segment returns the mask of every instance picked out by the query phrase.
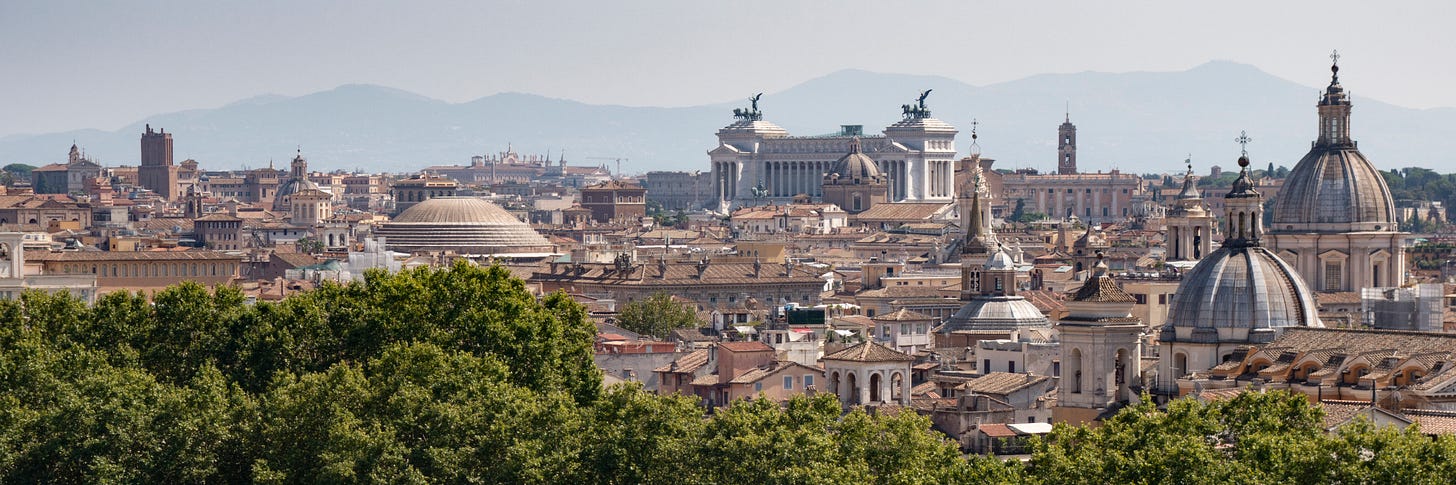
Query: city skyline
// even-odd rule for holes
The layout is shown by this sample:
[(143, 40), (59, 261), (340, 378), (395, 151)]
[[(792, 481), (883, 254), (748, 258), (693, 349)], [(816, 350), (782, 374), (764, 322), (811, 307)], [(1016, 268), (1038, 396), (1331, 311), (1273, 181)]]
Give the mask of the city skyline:
[[(1087, 5), (1060, 3), (1029, 12), (1015, 5), (928, 3), (909, 8), (875, 3), (687, 5), (635, 2), (600, 11), (569, 2), (550, 8), (527, 2), (435, 3), (398, 7), (382, 2), (346, 10), (341, 2), (271, 2), (234, 6), (202, 6), (179, 2), (97, 5), (8, 2), (0, 8), (0, 58), (13, 74), (0, 81), (0, 102), (11, 115), (0, 120), (0, 136), (90, 128), (110, 130), (154, 114), (218, 106), (264, 94), (294, 96), (354, 83), (390, 86), (452, 103), (504, 92), (524, 92), (597, 104), (681, 106), (734, 102), (747, 90), (774, 92), (841, 69), (942, 76), (981, 86), (1047, 73), (1175, 71), (1220, 59), (1242, 62), (1303, 85), (1321, 86), (1329, 49), (1341, 49), (1350, 67), (1348, 81), (1360, 95), (1414, 109), (1456, 105), (1456, 94), (1444, 88), (1456, 77), (1456, 67), (1432, 61), (1425, 51), (1456, 39), (1440, 25), (1454, 7), (1434, 2), (1383, 8), (1360, 3), (1295, 5), (1246, 2), (1207, 8), (1151, 4)], [(1330, 29), (1329, 24), (1358, 22), (1375, 26), (1400, 24), (1402, 29)]]

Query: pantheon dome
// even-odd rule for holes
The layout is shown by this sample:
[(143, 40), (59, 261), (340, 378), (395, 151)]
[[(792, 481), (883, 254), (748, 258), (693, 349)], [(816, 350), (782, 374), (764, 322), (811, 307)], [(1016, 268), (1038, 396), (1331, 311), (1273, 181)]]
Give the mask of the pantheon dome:
[(551, 253), (555, 250), (552, 244), (528, 225), (495, 204), (482, 199), (470, 197), (435, 197), (412, 206), (376, 230), (377, 235), (385, 238), (386, 248), (402, 252), (427, 252), (452, 251), (458, 254), (485, 255), (538, 255)]

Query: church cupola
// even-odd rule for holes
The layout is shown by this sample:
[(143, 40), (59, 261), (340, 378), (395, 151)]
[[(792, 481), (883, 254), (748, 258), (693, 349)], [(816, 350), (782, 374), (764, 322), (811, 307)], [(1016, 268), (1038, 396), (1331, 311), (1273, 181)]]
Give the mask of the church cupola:
[[(1263, 232), (1262, 227), (1263, 201), (1262, 194), (1256, 191), (1248, 167), (1251, 163), (1244, 148), (1238, 162), (1240, 173), (1232, 184), (1230, 192), (1225, 196), (1225, 236), (1224, 247), (1235, 248), (1258, 246)], [(1244, 132), (1235, 140), (1245, 147), (1251, 140)]]
[(1168, 261), (1192, 261), (1200, 259), (1212, 251), (1211, 239), (1216, 225), (1213, 217), (1206, 208), (1197, 187), (1190, 156), (1182, 190), (1167, 212), (1165, 242)]
[(1338, 79), (1339, 68), (1337, 63), (1339, 56), (1336, 52), (1331, 54), (1332, 64), (1331, 68), (1332, 78), (1318, 105), (1319, 119), (1319, 135), (1316, 146), (1345, 146), (1352, 145), (1349, 128), (1351, 104)]
[(297, 180), (306, 178), (308, 172), (306, 159), (301, 154), (301, 147), (300, 147), (295, 158), (292, 161), (290, 167), (290, 176), (292, 180)]

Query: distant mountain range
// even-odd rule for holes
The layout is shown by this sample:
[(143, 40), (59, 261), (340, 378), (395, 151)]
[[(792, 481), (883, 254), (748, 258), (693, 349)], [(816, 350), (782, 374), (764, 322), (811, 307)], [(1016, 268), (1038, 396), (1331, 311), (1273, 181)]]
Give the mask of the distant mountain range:
[[(113, 132), (86, 130), (0, 138), (0, 164), (18, 162), (36, 165), (63, 162), (73, 139), (105, 165), (136, 164), (144, 124), (174, 133), (177, 162), (192, 157), (208, 168), (284, 166), (299, 144), (314, 168), (405, 172), (436, 164), (466, 163), (471, 155), (503, 151), (509, 142), (518, 152), (558, 156), (563, 148), (571, 165), (607, 163), (587, 157), (626, 158), (625, 172), (708, 169), (706, 152), (716, 145), (715, 131), (733, 121), (730, 110), (745, 102), (674, 108), (594, 105), (521, 93), (503, 93), (456, 105), (392, 88), (367, 85), (348, 85), (299, 97), (259, 96), (220, 107), (155, 115)], [(1178, 72), (1158, 72), (1046, 74), (980, 87), (943, 77), (839, 71), (763, 97), (759, 104), (765, 118), (798, 135), (833, 134), (842, 124), (860, 124), (870, 134), (899, 119), (901, 105), (912, 102), (921, 90), (934, 89), (927, 102), (934, 116), (959, 127), (958, 148), (966, 154), (972, 119), (978, 120), (979, 144), (984, 155), (998, 160), (998, 168), (1055, 169), (1055, 133), (1069, 103), (1071, 121), (1078, 126), (1079, 167), (1085, 171), (1118, 169), (1139, 172), (1175, 172), (1190, 153), (1200, 173), (1212, 165), (1231, 167), (1239, 152), (1233, 140), (1243, 129), (1255, 140), (1248, 148), (1256, 164), (1293, 165), (1315, 137), (1317, 87), (1293, 83), (1244, 64), (1219, 61)], [(1363, 151), (1383, 169), (1408, 166), (1451, 167), (1456, 139), (1456, 108), (1409, 109), (1356, 96), (1352, 130)], [(1361, 86), (1344, 83), (1347, 90), (1358, 94)]]

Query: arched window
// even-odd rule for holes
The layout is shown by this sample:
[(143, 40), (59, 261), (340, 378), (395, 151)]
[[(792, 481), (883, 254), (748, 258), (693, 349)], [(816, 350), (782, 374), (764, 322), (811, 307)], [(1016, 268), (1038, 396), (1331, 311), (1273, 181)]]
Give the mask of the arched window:
[(1068, 364), (1067, 375), (1070, 379), (1071, 393), (1082, 393), (1083, 381), (1082, 383), (1083, 371), (1082, 373), (1083, 361), (1082, 354), (1078, 348), (1073, 348), (1070, 357)]

